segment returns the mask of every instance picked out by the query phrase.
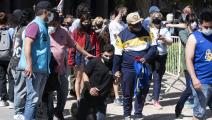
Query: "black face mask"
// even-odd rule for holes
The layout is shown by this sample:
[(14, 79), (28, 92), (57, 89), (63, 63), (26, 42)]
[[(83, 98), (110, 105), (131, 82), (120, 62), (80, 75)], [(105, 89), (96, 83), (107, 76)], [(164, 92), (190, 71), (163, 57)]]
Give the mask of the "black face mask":
[(112, 60), (114, 59), (110, 58), (109, 58), (102, 56), (102, 58), (106, 66), (107, 65), (108, 66), (112, 64)]
[(126, 18), (128, 16), (122, 16), (122, 21), (126, 24), (127, 23)]
[(86, 31), (90, 31), (91, 29), (91, 24), (81, 24), (82, 29)]
[(155, 19), (154, 20), (153, 18), (152, 23), (157, 25), (161, 24), (162, 20), (158, 19), (158, 18)]

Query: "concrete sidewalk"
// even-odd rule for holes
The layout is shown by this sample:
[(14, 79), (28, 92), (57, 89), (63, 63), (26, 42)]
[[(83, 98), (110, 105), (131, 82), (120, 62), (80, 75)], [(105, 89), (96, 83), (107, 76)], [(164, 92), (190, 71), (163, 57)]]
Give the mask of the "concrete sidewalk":
[[(174, 79), (171, 77), (165, 74), (164, 79), (162, 87), (162, 94), (163, 100), (161, 100), (161, 104), (163, 107), (164, 108), (160, 110), (156, 110), (152, 105), (145, 105), (143, 112), (145, 120), (191, 120), (192, 116), (192, 109), (188, 107), (185, 106), (185, 107), (182, 112), (182, 117), (177, 119), (175, 119), (175, 106), (180, 96), (181, 92), (181, 91), (171, 88), (170, 92), (164, 94), (165, 89), (169, 86), (168, 85), (164, 83), (168, 83), (168, 84), (172, 83)], [(109, 103), (107, 109), (107, 120), (121, 120), (123, 119), (122, 112), (123, 114), (123, 110), (122, 106), (117, 106), (112, 103)], [(0, 107), (0, 120), (13, 120), (13, 110), (10, 109), (5, 107)], [(73, 102), (75, 102), (74, 98), (72, 97), (68, 97), (68, 100), (66, 104), (64, 113), (65, 115), (66, 120), (72, 120), (70, 113), (70, 109)], [(173, 86), (183, 90), (185, 87), (182, 83), (178, 82)], [(207, 113), (207, 120), (212, 120), (212, 115), (211, 111), (208, 110)], [(150, 93), (152, 92), (152, 88), (150, 88)]]

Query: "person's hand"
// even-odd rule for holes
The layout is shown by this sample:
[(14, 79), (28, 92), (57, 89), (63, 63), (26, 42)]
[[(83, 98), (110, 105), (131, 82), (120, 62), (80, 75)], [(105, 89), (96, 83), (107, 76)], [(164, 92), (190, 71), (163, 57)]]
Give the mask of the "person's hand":
[(99, 93), (99, 89), (95, 87), (92, 87), (89, 91), (89, 93), (93, 96), (98, 96), (99, 95), (98, 91)]
[(95, 57), (97, 57), (91, 54), (88, 54), (88, 56), (87, 54), (85, 58), (87, 59), (91, 59)]
[(169, 28), (173, 27), (172, 24), (166, 24), (166, 27)]
[(145, 58), (141, 58), (139, 61), (144, 64), (145, 62), (146, 64), (146, 59)]
[(116, 73), (115, 71), (114, 77), (115, 75), (115, 79), (114, 83), (118, 83), (120, 81), (121, 77), (121, 73), (122, 72), (118, 71)]
[(121, 77), (121, 73), (122, 72), (118, 71), (114, 74), (115, 77), (120, 78)]
[(25, 76), (30, 77), (31, 77), (33, 72), (32, 71), (32, 65), (27, 65), (24, 72)]
[(197, 79), (193, 79), (195, 80), (192, 80), (194, 88), (194, 89), (199, 90), (203, 89), (202, 88), (202, 86), (199, 80)]

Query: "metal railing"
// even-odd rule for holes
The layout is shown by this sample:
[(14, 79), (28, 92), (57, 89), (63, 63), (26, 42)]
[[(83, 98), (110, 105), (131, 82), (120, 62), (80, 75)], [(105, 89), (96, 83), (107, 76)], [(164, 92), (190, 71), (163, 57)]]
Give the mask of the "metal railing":
[(173, 41), (172, 45), (168, 46), (168, 54), (166, 64), (166, 74), (171, 75), (173, 78), (174, 76), (174, 81), (170, 84), (165, 82), (163, 82), (169, 86), (165, 91), (165, 93), (169, 92), (171, 88), (174, 88), (178, 90), (182, 91), (182, 90), (174, 86), (177, 82), (180, 82), (184, 84), (185, 85), (184, 81), (179, 77), (181, 77), (182, 67), (182, 45), (179, 37), (177, 36), (172, 36)]

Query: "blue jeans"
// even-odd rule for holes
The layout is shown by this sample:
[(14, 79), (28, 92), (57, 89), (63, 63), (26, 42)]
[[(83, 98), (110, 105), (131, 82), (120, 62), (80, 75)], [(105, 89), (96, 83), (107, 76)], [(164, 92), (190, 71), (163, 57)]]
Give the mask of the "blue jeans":
[(198, 90), (194, 89), (193, 85), (191, 85), (192, 92), (193, 94), (194, 100), (193, 115), (198, 118), (203, 119), (204, 119), (206, 114), (206, 110), (207, 104), (211, 109), (212, 107), (212, 85), (204, 84), (202, 84), (202, 90)]
[(24, 114), (25, 120), (35, 120), (35, 114), (37, 109), (36, 109), (38, 105), (41, 101), (44, 88), (46, 83), (47, 77), (49, 75), (42, 73), (34, 73), (33, 72), (32, 77), (27, 77), (24, 75), (24, 71), (22, 71), (23, 78), (25, 79), (26, 83), (27, 94), (26, 98), (25, 109)]
[(24, 73), (20, 71), (18, 71), (15, 69), (11, 69), (11, 72), (15, 82), (14, 87), (14, 103), (15, 115), (18, 114), (23, 114), (25, 105), (26, 95), (26, 83), (24, 75)]

